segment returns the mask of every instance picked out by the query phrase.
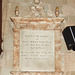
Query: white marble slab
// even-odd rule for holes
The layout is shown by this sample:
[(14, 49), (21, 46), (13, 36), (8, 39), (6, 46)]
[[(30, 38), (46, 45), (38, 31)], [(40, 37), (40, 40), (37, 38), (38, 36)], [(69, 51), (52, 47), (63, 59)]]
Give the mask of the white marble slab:
[(42, 71), (40, 72), (45, 71), (51, 71), (49, 72), (55, 71), (55, 51), (54, 47), (55, 49), (54, 42), (54, 30), (45, 31), (43, 30), (20, 30), (20, 70), (23, 71)]

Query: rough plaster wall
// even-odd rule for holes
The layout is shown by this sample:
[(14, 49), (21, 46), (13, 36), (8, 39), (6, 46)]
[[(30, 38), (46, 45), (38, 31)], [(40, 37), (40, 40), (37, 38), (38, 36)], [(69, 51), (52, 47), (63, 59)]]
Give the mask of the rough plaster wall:
[[(30, 11), (30, 8), (33, 4), (33, 0), (3, 0), (2, 5), (2, 14), (3, 12), (2, 17), (3, 32), (2, 30), (3, 34), (3, 42), (4, 40), (3, 44), (2, 49), (3, 47), (4, 52), (0, 57), (0, 75), (11, 75), (9, 71), (12, 71), (13, 67), (13, 29), (12, 31), (13, 24), (10, 19), (10, 17), (14, 17), (15, 15), (14, 13), (16, 5), (17, 6), (19, 6), (19, 9), (20, 15), (18, 15), (23, 17), (27, 16)], [(58, 6), (59, 6), (60, 12), (60, 17), (63, 17), (65, 19), (64, 22), (65, 23), (62, 23), (61, 27), (62, 31), (66, 26), (71, 25), (75, 25), (75, 0), (41, 0), (42, 4), (43, 3), (42, 5), (44, 6), (46, 17), (49, 17), (49, 14), (53, 16), (51, 17), (54, 17), (55, 7)], [(61, 61), (62, 67), (62, 71), (65, 71), (64, 75), (70, 75), (68, 74), (73, 75), (75, 75), (75, 74), (74, 70), (70, 71), (69, 71), (67, 67), (69, 65), (66, 65), (66, 67), (65, 69), (65, 64), (66, 63), (67, 63), (67, 59), (68, 61), (69, 61), (69, 58), (65, 56), (65, 52), (66, 53), (70, 54), (69, 53), (71, 54), (67, 56), (71, 56), (73, 54), (70, 52), (68, 52), (62, 35), (61, 33), (61, 40), (62, 40), (61, 44), (62, 50), (61, 49), (62, 59), (62, 63)], [(66, 62), (65, 62), (65, 59), (66, 57), (66, 60), (67, 58)], [(72, 57), (75, 58), (75, 56)], [(75, 64), (74, 65), (75, 67)]]

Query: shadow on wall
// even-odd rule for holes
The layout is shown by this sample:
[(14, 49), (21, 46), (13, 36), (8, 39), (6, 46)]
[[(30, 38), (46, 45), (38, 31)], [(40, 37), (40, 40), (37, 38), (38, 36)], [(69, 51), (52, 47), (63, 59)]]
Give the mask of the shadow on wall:
[(0, 0), (0, 55), (3, 51), (1, 47), (1, 43), (3, 42), (2, 37), (2, 0)]

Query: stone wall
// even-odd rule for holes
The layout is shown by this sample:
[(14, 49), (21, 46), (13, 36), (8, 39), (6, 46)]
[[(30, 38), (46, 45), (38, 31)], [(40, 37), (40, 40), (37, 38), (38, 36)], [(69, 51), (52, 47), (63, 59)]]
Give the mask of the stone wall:
[[(23, 17), (27, 17), (31, 11), (30, 7), (33, 6), (34, 3), (33, 0), (2, 0), (2, 26), (3, 32), (2, 30), (3, 34), (2, 32), (3, 43), (2, 45), (3, 51), (4, 51), (0, 57), (0, 75), (11, 75), (10, 72), (11, 70), (12, 72), (13, 66), (13, 31), (12, 27), (13, 29), (13, 24), (10, 19), (10, 17), (14, 17), (15, 15), (15, 7), (18, 6), (19, 8), (19, 16)], [(40, 4), (43, 8), (44, 6), (44, 11), (43, 11), (45, 15), (41, 16), (42, 17), (55, 17), (55, 14), (54, 16), (56, 6), (58, 6), (60, 11), (60, 13), (59, 17), (60, 17), (64, 18), (64, 22), (61, 25), (61, 30), (62, 30), (67, 26), (71, 25), (75, 25), (75, 20), (74, 22), (75, 18), (75, 0), (41, 0), (41, 4)], [(62, 63), (61, 61), (62, 67), (62, 71), (65, 71), (64, 75), (75, 75), (75, 74), (74, 70), (75, 72), (74, 68), (75, 69), (73, 66), (73, 70), (71, 66), (72, 65), (72, 62), (74, 62), (75, 60), (71, 60), (69, 64), (68, 62), (70, 57), (71, 59), (72, 55), (72, 52), (75, 56), (74, 52), (70, 51), (68, 51), (65, 44), (64, 39), (61, 33), (61, 40), (62, 40), (61, 44), (62, 50), (61, 48), (62, 59)], [(68, 70), (68, 64), (71, 69)], [(74, 55), (72, 59), (74, 59), (75, 57)], [(73, 64), (73, 65), (75, 66), (75, 64)], [(33, 17), (35, 16), (30, 16)]]

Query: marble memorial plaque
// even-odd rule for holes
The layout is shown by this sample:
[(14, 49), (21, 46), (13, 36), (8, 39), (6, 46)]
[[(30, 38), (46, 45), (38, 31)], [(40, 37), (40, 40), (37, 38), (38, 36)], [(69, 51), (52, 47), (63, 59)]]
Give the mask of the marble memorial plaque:
[(20, 70), (23, 71), (40, 71), (40, 72), (44, 71), (48, 71), (52, 72), (55, 71), (55, 53), (54, 38), (54, 31), (53, 30), (49, 30), (48, 32), (48, 30), (44, 31), (45, 30), (20, 30)]

